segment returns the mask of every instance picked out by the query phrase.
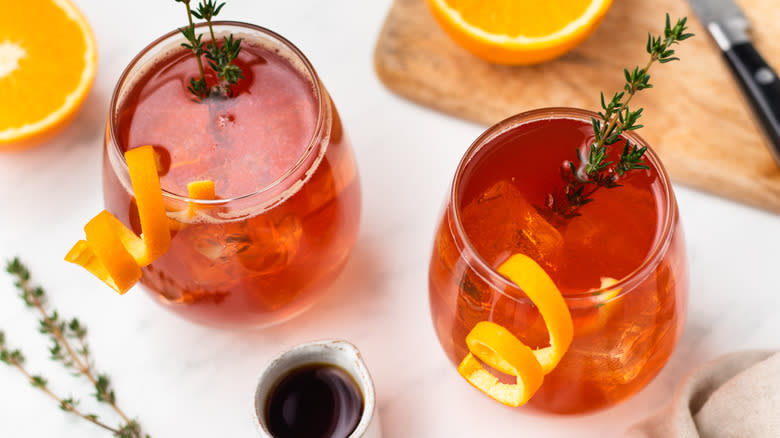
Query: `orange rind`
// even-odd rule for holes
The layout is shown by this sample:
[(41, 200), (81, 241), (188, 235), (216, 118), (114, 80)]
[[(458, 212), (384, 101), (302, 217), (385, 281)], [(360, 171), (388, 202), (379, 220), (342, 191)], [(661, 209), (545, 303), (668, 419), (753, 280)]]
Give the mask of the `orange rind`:
[(550, 346), (533, 351), (546, 375), (556, 367), (569, 347), (573, 338), (573, 321), (569, 310), (559, 290), (547, 273), (531, 258), (521, 254), (516, 254), (511, 257), (499, 267), (498, 272), (516, 284), (536, 306), (544, 321), (548, 331)]
[[(130, 150), (125, 153), (125, 158), (127, 162), (131, 181), (136, 200), (141, 225), (144, 251), (143, 256), (137, 259), (139, 266), (146, 266), (164, 254), (170, 246), (170, 231), (159, 178), (157, 171), (157, 159), (153, 146), (144, 146)], [(131, 230), (127, 230), (130, 234), (134, 235)]]
[[(86, 241), (96, 260), (102, 268), (98, 277), (118, 292), (123, 293), (130, 289), (141, 277), (141, 270), (136, 257), (144, 252), (133, 254), (128, 250), (129, 246), (125, 245), (127, 235), (131, 234), (133, 238), (138, 239), (135, 235), (112, 215), (104, 210), (87, 223), (85, 227)], [(143, 249), (133, 243), (133, 250)]]
[[(515, 254), (499, 267), (498, 272), (517, 285), (537, 308), (543, 319), (548, 330), (550, 346), (534, 350), (522, 343), (506, 328), (489, 321), (479, 322), (467, 336), (466, 343), (470, 352), (463, 360), (458, 368), (459, 373), (471, 384), (490, 397), (508, 406), (516, 407), (524, 404), (536, 393), (543, 381), (543, 376), (551, 372), (560, 362), (571, 344), (573, 337), (573, 324), (570, 312), (560, 292), (546, 272), (531, 258), (521, 254)], [(482, 367), (475, 357), (500, 372), (517, 377), (517, 383), (513, 385), (504, 384)]]
[[(470, 352), (460, 365), (458, 371), (468, 382), (484, 393), (496, 400), (509, 406), (516, 407), (524, 405), (535, 393), (542, 384), (544, 376), (543, 370), (531, 349), (522, 343), (505, 328), (492, 322), (484, 321), (478, 323), (467, 337), (466, 341)], [(504, 384), (484, 368), (476, 358), (493, 368), (505, 374), (516, 377), (516, 384)]]
[[(125, 157), (135, 198), (141, 230), (141, 238), (105, 209), (85, 225), (86, 240), (79, 240), (66, 255), (65, 260), (81, 266), (121, 294), (127, 292), (142, 276), (141, 268), (150, 264), (167, 252), (171, 243), (171, 230), (180, 230), (184, 225), (168, 217), (163, 198), (159, 175), (160, 167), (160, 159), (153, 146), (143, 146), (125, 152)], [(188, 194), (191, 199), (211, 200), (216, 198), (214, 181), (206, 180), (188, 183)], [(187, 205), (187, 216), (193, 218), (199, 209), (212, 207), (190, 201)]]
[(124, 153), (136, 199), (142, 231), (141, 238), (109, 212), (104, 210), (87, 223), (85, 227), (86, 240), (79, 240), (65, 257), (66, 261), (80, 265), (121, 294), (127, 292), (141, 277), (141, 268), (148, 265), (165, 253), (170, 246), (171, 237), (159, 179), (157, 172), (155, 152), (152, 146), (143, 146)]
[[(201, 200), (212, 200), (216, 199), (215, 188), (214, 182), (210, 180), (204, 180), (191, 182), (187, 185), (188, 191), (188, 196), (190, 199)], [(209, 209), (213, 207), (212, 205), (200, 204), (190, 201), (187, 206), (187, 214), (189, 218), (196, 216), (198, 209)]]
[[(118, 263), (112, 264), (110, 268), (103, 264), (96, 254), (94, 249), (88, 244), (86, 240), (80, 240), (73, 247), (66, 256), (65, 260), (84, 267), (86, 270), (118, 292), (122, 294), (131, 288), (140, 278), (141, 274), (140, 269), (135, 262), (129, 263)], [(122, 262), (127, 262), (127, 259), (121, 254)]]

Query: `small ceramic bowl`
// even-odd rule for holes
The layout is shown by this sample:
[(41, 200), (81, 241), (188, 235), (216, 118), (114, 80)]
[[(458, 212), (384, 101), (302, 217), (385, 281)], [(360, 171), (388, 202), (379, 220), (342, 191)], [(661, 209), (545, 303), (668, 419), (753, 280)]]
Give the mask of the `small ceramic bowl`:
[(341, 368), (352, 376), (362, 393), (364, 400), (364, 407), (362, 415), (355, 429), (347, 438), (381, 438), (381, 429), (373, 382), (366, 366), (357, 348), (349, 342), (338, 340), (325, 340), (307, 343), (296, 346), (282, 353), (271, 360), (260, 375), (253, 401), (253, 408), (254, 420), (259, 436), (263, 438), (273, 438), (266, 426), (264, 407), (271, 392), (278, 381), (291, 370), (309, 364), (330, 364)]

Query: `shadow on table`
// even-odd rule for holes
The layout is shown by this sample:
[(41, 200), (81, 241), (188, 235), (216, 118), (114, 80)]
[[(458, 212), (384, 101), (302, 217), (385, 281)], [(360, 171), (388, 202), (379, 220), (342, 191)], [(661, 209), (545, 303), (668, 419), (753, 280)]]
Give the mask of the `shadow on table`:
[(384, 277), (382, 273), (384, 264), (378, 242), (370, 239), (370, 236), (362, 235), (342, 272), (328, 289), (321, 300), (303, 313), (283, 323), (260, 330), (241, 334), (242, 339), (248, 342), (257, 342), (263, 339), (288, 340), (284, 342), (287, 347), (292, 347), (296, 343), (317, 339), (345, 337), (345, 333), (356, 331), (353, 322), (365, 321), (366, 315), (378, 312), (381, 307), (382, 296), (378, 292), (382, 290), (379, 286)]

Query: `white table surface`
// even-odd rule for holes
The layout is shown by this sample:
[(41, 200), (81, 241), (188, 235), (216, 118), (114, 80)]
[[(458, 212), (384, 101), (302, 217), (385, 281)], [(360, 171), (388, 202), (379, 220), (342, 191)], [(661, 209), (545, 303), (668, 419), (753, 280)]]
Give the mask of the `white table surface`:
[[(253, 437), (250, 417), (253, 387), (261, 366), (274, 354), (300, 342), (327, 337), (349, 339), (361, 349), (375, 381), (385, 437), (598, 437), (619, 436), (626, 427), (662, 406), (682, 378), (696, 366), (723, 353), (747, 348), (780, 348), (780, 217), (679, 186), (675, 186), (686, 234), (691, 276), (690, 310), (681, 343), (663, 371), (643, 392), (616, 408), (588, 416), (555, 417), (497, 405), (464, 383), (439, 348), (428, 313), (427, 269), (434, 228), (443, 198), (460, 156), (483, 128), (404, 101), (384, 88), (373, 72), (373, 47), (391, 1), (305, 0), (284, 2), (231, 0), (222, 12), (225, 18), (249, 21), (274, 29), (298, 45), (313, 63), (336, 102), (355, 150), (362, 180), (364, 209), (359, 240), (350, 261), (325, 300), (303, 315), (283, 325), (257, 332), (224, 332), (196, 326), (167, 313), (137, 288), (121, 298), (80, 269), (61, 260), (81, 234), (83, 225), (102, 208), (100, 162), (103, 131), (110, 95), (118, 76), (131, 57), (153, 39), (184, 22), (183, 7), (172, 0), (139, 0), (131, 2), (76, 0), (94, 27), (99, 47), (99, 68), (95, 85), (76, 121), (51, 143), (29, 151), (0, 155), (0, 260), (20, 255), (63, 315), (78, 315), (88, 326), (98, 368), (112, 375), (121, 407), (139, 419), (153, 437)], [(9, 368), (0, 365), (0, 437), (104, 437), (106, 432), (64, 413)], [(0, 272), (0, 328), (6, 332), (9, 343), (23, 347), (31, 369), (45, 373), (57, 392), (90, 393), (88, 386), (75, 383), (48, 360), (43, 337), (35, 332), (36, 318), (16, 296), (9, 277)]]

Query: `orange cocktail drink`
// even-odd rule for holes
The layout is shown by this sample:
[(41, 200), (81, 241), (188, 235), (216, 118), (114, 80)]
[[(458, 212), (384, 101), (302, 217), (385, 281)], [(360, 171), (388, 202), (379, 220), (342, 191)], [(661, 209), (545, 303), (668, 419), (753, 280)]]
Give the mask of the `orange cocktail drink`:
[[(172, 237), (170, 250), (143, 270), (142, 285), (170, 310), (199, 323), (223, 327), (259, 327), (280, 321), (309, 307), (325, 290), (344, 265), (357, 237), (360, 207), (360, 189), (353, 155), (335, 107), (310, 63), (300, 51), (282, 37), (265, 29), (244, 23), (222, 22), (214, 24), (218, 40), (229, 33), (242, 40), (242, 49), (235, 62), (245, 76), (230, 89), (231, 97), (220, 96), (197, 99), (187, 90), (188, 80), (199, 72), (194, 54), (180, 45), (182, 39), (178, 32), (171, 32), (150, 45), (133, 60), (119, 80), (111, 104), (105, 144), (103, 175), (106, 208), (140, 235), (137, 209), (123, 152), (144, 145), (153, 145), (159, 158), (158, 166)], [(188, 183), (206, 180), (214, 181), (216, 199), (189, 199)], [(209, 84), (218, 80), (208, 71), (205, 78)]]
[[(432, 317), (438, 338), (449, 359), (457, 366), (470, 353), (465, 339), (480, 321), (490, 321), (507, 329), (520, 341), (535, 350), (549, 344), (548, 329), (539, 311), (517, 285), (496, 271), (514, 254), (527, 255), (543, 268), (561, 292), (573, 324), (573, 339), (561, 361), (545, 378), (528, 405), (553, 413), (579, 413), (611, 406), (640, 390), (656, 375), (669, 358), (681, 334), (687, 306), (687, 263), (675, 197), (667, 176), (657, 157), (649, 148), (646, 156), (649, 169), (633, 171), (618, 181), (619, 187), (595, 191), (591, 201), (578, 210), (574, 217), (561, 217), (548, 209), (551, 193), (562, 186), (561, 170), (577, 151), (594, 142), (589, 111), (554, 107), (517, 115), (490, 128), (471, 146), (458, 167), (436, 236), (430, 266), (429, 286)], [(510, 382), (513, 378), (493, 369), (489, 371), (502, 382)], [(635, 144), (646, 145), (634, 132), (626, 135)], [(610, 158), (617, 161), (618, 148), (613, 148)]]

